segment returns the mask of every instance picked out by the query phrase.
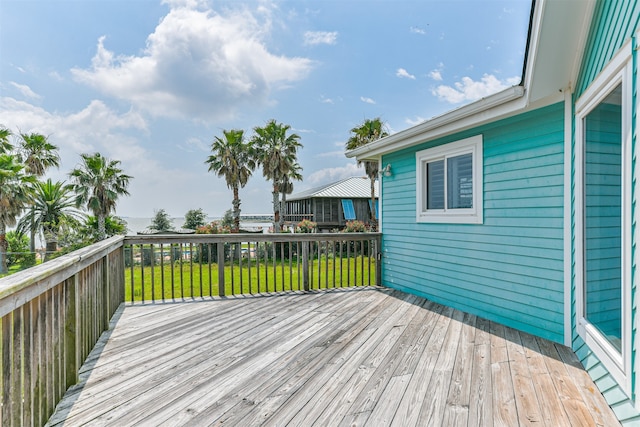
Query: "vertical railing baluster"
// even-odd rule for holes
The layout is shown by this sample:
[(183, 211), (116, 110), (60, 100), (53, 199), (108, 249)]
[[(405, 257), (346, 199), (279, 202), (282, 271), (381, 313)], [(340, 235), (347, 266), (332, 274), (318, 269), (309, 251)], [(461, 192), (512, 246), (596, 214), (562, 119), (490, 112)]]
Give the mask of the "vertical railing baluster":
[(258, 240), (256, 243), (256, 249), (255, 253), (256, 259), (256, 267), (257, 287), (257, 293), (261, 293), (261, 287), (260, 260), (260, 248)]
[(271, 249), (272, 257), (272, 263), (273, 269), (272, 267), (273, 277), (273, 291), (276, 292), (277, 290), (277, 264), (276, 266), (277, 256), (276, 250), (277, 244), (275, 240), (273, 243), (272, 241), (272, 251)]
[(175, 300), (175, 271), (174, 248), (173, 243), (170, 243), (170, 259), (171, 281), (171, 295), (173, 300)]
[(365, 282), (364, 281), (364, 240), (360, 240), (360, 258), (359, 256), (360, 262), (360, 268), (361, 272), (360, 285), (364, 287)]
[(292, 255), (293, 257), (292, 248), (292, 243), (290, 240), (288, 243), (288, 254), (289, 274), (289, 290), (292, 291), (293, 289), (292, 265)]
[(302, 241), (296, 242), (296, 266), (297, 286), (297, 290), (301, 290), (301, 281), (302, 277), (301, 270), (301, 264), (300, 260), (302, 252), (302, 242), (300, 242)]
[(189, 262), (190, 290), (190, 295), (193, 300), (194, 297), (194, 292), (193, 271), (193, 245), (190, 241), (189, 246)]
[(134, 272), (134, 245), (130, 243), (129, 247), (130, 267), (130, 272), (131, 284), (130, 282), (131, 290), (131, 302), (133, 303), (135, 299), (135, 290), (134, 285), (135, 287)]
[(235, 276), (234, 267), (236, 256), (236, 252), (238, 249), (238, 243), (229, 243), (229, 262), (231, 273), (231, 295), (236, 295), (236, 283)]
[[(249, 293), (252, 294), (254, 293), (253, 287), (252, 274), (252, 261), (251, 263), (252, 255), (252, 245), (252, 241), (248, 242), (248, 256), (247, 260), (248, 266), (248, 277), (249, 289)], [(256, 249), (254, 245), (254, 250), (257, 254), (257, 247)]]
[(309, 241), (303, 241), (302, 244), (302, 279), (303, 283), (304, 291), (308, 292), (310, 290), (309, 281)]
[(199, 242), (198, 249), (198, 255), (199, 275), (199, 281), (200, 297), (202, 298), (204, 293), (203, 288), (203, 281), (202, 262), (202, 258), (203, 244)]
[(269, 258), (268, 260), (269, 252), (269, 247), (268, 242), (265, 242), (264, 252), (265, 276), (265, 292), (268, 293), (269, 291)]
[(329, 284), (329, 241), (326, 241), (325, 244), (324, 264), (325, 266), (325, 287), (328, 288), (330, 287)]
[[(352, 286), (351, 274), (352, 266), (351, 267), (352, 261), (351, 249), (352, 243), (355, 251), (355, 242), (352, 240), (348, 240), (347, 243), (347, 282), (346, 286), (350, 287), (351, 286)], [(355, 273), (356, 269), (354, 263), (353, 269), (355, 275)]]
[(164, 266), (164, 244), (160, 242), (160, 272), (161, 284), (162, 300), (164, 303), (165, 299), (165, 287)]
[(209, 289), (209, 296), (213, 298), (212, 281), (212, 255), (211, 248), (213, 244), (211, 243), (207, 243), (207, 259), (208, 267)]
[(220, 241), (216, 243), (217, 247), (217, 257), (218, 279), (218, 296), (225, 297), (225, 266), (224, 241)]
[(338, 287), (336, 281), (336, 242), (332, 240), (332, 283), (333, 288), (334, 288)]
[(152, 302), (155, 302), (155, 267), (154, 263), (155, 257), (154, 245), (150, 243), (150, 251), (151, 281), (151, 298)]
[(144, 245), (140, 243), (140, 257), (141, 285), (141, 302), (144, 303), (145, 297), (144, 295), (145, 291), (144, 267)]
[(245, 294), (244, 289), (243, 270), (243, 256), (242, 247), (243, 243), (241, 242), (239, 243), (240, 247), (239, 266), (239, 268), (240, 294)]

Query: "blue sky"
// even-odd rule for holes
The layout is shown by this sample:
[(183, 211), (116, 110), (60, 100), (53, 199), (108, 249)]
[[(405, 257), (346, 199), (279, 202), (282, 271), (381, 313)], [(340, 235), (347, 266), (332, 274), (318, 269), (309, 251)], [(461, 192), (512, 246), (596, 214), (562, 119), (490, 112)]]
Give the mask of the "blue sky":
[[(209, 156), (211, 140), (225, 129), (243, 129), (250, 137), (253, 128), (273, 119), (291, 126), (305, 146), (298, 155), (305, 181), (295, 184), (295, 192), (344, 178), (365, 175), (353, 159), (344, 157), (344, 145), (349, 136), (349, 130), (367, 118), (381, 117), (393, 133), (520, 82), (531, 1), (520, 0), (500, 1), (391, 1), (335, 0), (323, 1), (79, 0), (1, 0), (0, 7), (0, 124), (15, 132), (40, 132), (61, 148), (62, 166), (48, 175), (61, 181), (78, 162), (80, 153), (100, 152), (105, 156), (122, 161), (124, 172), (134, 176), (128, 196), (119, 201), (117, 215), (148, 217), (161, 208), (173, 216), (183, 216), (187, 210), (201, 208), (210, 216), (219, 216), (231, 207), (232, 195), (222, 178), (208, 172), (204, 161)], [(271, 209), (270, 187), (258, 169), (240, 194), (243, 213), (268, 213)]]

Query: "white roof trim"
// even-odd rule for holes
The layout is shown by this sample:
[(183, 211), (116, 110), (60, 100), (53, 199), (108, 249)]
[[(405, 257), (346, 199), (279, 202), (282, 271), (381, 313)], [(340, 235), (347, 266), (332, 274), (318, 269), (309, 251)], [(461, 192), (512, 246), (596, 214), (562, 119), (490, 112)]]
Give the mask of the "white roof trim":
[[(347, 157), (368, 158), (382, 154), (392, 150), (394, 151), (425, 141), (425, 136), (429, 139), (452, 132), (446, 126), (456, 123), (456, 129), (460, 130), (460, 123), (463, 119), (472, 118), (476, 124), (486, 121), (489, 117), (479, 114), (523, 98), (525, 91), (522, 86), (513, 86), (507, 89), (424, 122), (420, 124), (345, 153)], [(517, 103), (518, 105), (508, 109), (513, 111), (524, 107), (523, 103)], [(500, 116), (508, 112), (500, 111)], [(441, 132), (433, 132), (439, 130)]]

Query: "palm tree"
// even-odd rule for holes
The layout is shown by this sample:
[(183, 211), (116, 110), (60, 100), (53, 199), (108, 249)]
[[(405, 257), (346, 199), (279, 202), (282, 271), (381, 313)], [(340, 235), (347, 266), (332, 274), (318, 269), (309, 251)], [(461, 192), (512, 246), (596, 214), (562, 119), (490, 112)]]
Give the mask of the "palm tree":
[[(48, 142), (47, 138), (43, 135), (35, 133), (26, 134), (21, 132), (20, 137), (20, 142), (18, 148), (18, 152), (24, 163), (26, 172), (36, 177), (42, 177), (49, 167), (59, 167), (60, 157), (57, 151), (58, 147)], [(38, 228), (35, 224), (31, 224), (29, 228), (30, 234), (30, 251), (35, 253), (35, 235)], [(30, 217), (35, 219), (35, 214), (31, 213)]]
[(25, 167), (15, 155), (9, 154), (0, 154), (0, 273), (8, 273), (6, 256), (7, 248), (6, 234), (7, 228), (15, 225), (17, 219), (29, 201), (29, 184), (33, 182), (34, 178), (25, 172)]
[(58, 236), (62, 223), (69, 218), (78, 219), (82, 217), (81, 213), (75, 209), (75, 199), (73, 196), (73, 187), (62, 182), (53, 182), (49, 178), (46, 182), (38, 181), (33, 186), (32, 207), (26, 215), (19, 220), (17, 230), (22, 233), (27, 230), (31, 230), (35, 228), (42, 231), (45, 238), (46, 245), (45, 260), (47, 259), (47, 255), (57, 251), (58, 247)]
[(5, 154), (10, 153), (13, 149), (13, 145), (10, 143), (9, 138), (11, 136), (11, 132), (8, 128), (0, 127), (0, 154)]
[(272, 195), (273, 199), (274, 219), (274, 231), (280, 232), (280, 203), (279, 199), (281, 183), (290, 173), (297, 161), (297, 149), (301, 147), (300, 138), (297, 134), (286, 135), (291, 128), (289, 125), (279, 124), (274, 120), (270, 120), (264, 127), (258, 127), (254, 128), (255, 135), (252, 140), (256, 147), (258, 164), (262, 166), (263, 170), (263, 176), (273, 183)]
[[(288, 174), (283, 177), (280, 184), (281, 202), (281, 208), (286, 210), (286, 195), (292, 193), (294, 188), (292, 180), (301, 181), (303, 178), (301, 172), (302, 168), (296, 161), (293, 165)], [(280, 229), (282, 229), (284, 224), (285, 218), (284, 214), (280, 216), (279, 223)]]
[(99, 153), (92, 154), (81, 154), (82, 164), (71, 171), (69, 175), (73, 181), (73, 187), (77, 196), (76, 201), (77, 207), (84, 205), (98, 218), (98, 238), (102, 241), (105, 237), (105, 219), (110, 213), (115, 211), (116, 203), (119, 197), (123, 195), (129, 195), (127, 190), (130, 180), (134, 177), (124, 174), (119, 166), (121, 162), (105, 158)]
[(40, 134), (34, 133), (29, 134), (20, 134), (21, 139), (18, 150), (26, 167), (26, 172), (37, 177), (43, 176), (48, 168), (53, 167), (59, 167), (60, 157), (57, 151), (58, 147), (56, 145), (49, 143), (46, 137)]
[[(346, 144), (346, 150), (352, 150), (389, 135), (386, 130), (386, 126), (382, 120), (378, 117), (373, 119), (365, 119), (362, 124), (351, 129), (351, 135)], [(364, 164), (366, 175), (370, 178), (371, 184), (371, 221), (372, 229), (377, 230), (377, 224), (375, 208), (375, 181), (378, 175), (379, 167), (377, 161), (358, 161), (358, 164)]]
[(245, 186), (256, 165), (253, 149), (251, 142), (245, 142), (243, 130), (232, 129), (232, 130), (223, 130), (224, 138), (215, 137), (211, 147), (212, 153), (205, 162), (209, 165), (208, 171), (216, 173), (219, 177), (224, 177), (228, 187), (233, 190), (233, 203), (234, 231), (239, 233), (240, 215), (240, 206), (239, 189)]

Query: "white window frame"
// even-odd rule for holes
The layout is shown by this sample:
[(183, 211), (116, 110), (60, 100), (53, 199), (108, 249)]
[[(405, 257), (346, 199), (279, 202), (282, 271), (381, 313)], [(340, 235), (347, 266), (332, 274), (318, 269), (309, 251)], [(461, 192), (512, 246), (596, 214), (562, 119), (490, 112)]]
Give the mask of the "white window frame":
[[(482, 134), (468, 138), (416, 152), (416, 221), (426, 223), (460, 223), (483, 224), (483, 139)], [(472, 181), (473, 185), (472, 192), (473, 197), (472, 208), (464, 209), (446, 209), (447, 180), (445, 171), (445, 209), (426, 209), (427, 190), (426, 185), (426, 165), (431, 162), (443, 160), (449, 158), (472, 153)]]
[[(632, 76), (631, 43), (627, 42), (576, 102), (575, 119), (575, 135), (576, 231), (576, 321), (577, 332), (606, 368), (627, 395), (631, 397), (632, 379), (632, 343), (631, 245), (631, 134)], [(621, 202), (622, 224), (621, 258), (622, 280), (622, 327), (621, 353), (585, 318), (584, 229), (584, 120), (620, 83), (622, 87), (622, 198)]]

